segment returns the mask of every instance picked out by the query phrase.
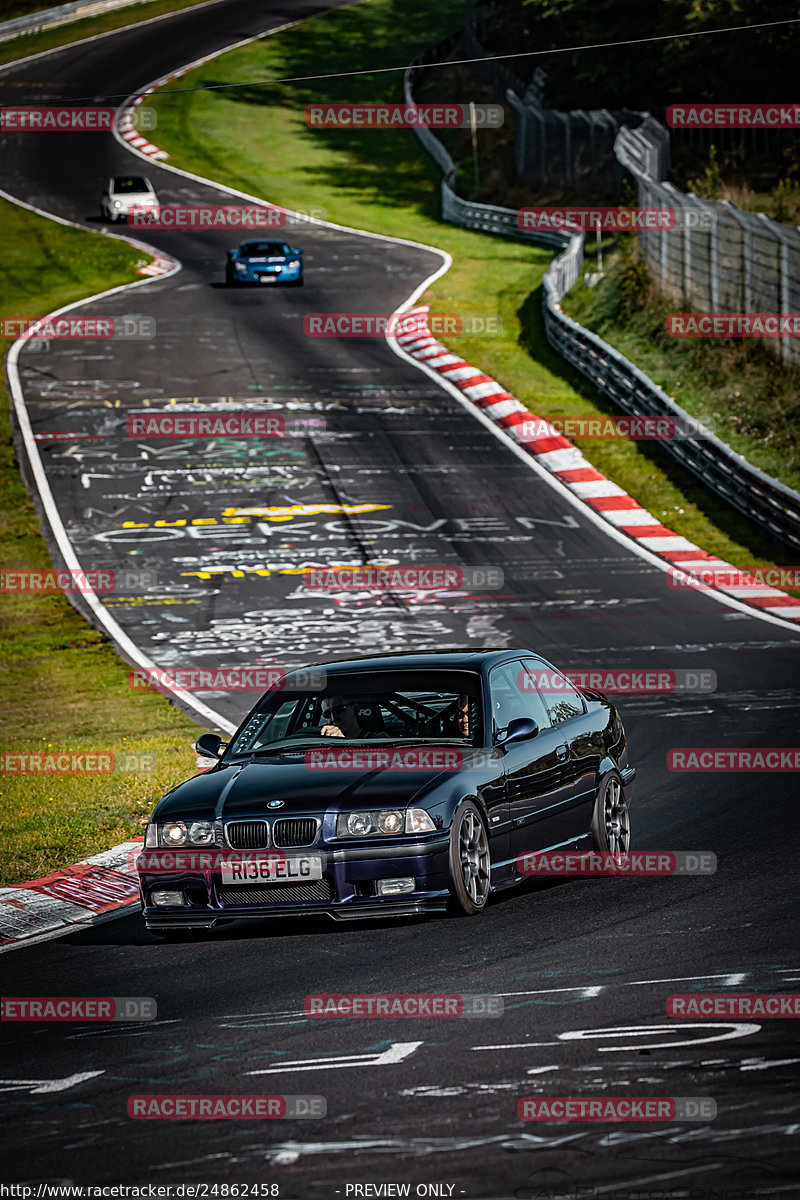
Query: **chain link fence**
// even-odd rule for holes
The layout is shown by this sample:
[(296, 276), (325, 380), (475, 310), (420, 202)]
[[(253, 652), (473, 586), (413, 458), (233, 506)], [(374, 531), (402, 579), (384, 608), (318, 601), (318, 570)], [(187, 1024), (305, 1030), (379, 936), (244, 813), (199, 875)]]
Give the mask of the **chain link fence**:
[[(800, 230), (779, 224), (763, 214), (746, 213), (727, 201), (713, 201), (682, 192), (653, 174), (652, 161), (658, 153), (658, 141), (666, 131), (654, 119), (636, 131), (622, 128), (615, 142), (616, 157), (635, 176), (639, 205), (674, 208), (678, 216), (676, 230), (641, 230), (638, 237), (652, 276), (662, 293), (693, 311), (740, 313), (791, 313), (800, 311)], [(800, 364), (800, 340), (790, 337), (761, 339), (771, 351), (777, 351), (785, 363)]]
[[(445, 221), (474, 231), (515, 238), (560, 249), (543, 278), (543, 313), (547, 338), (552, 346), (622, 410), (632, 415), (671, 417), (682, 426), (697, 428), (695, 435), (662, 443), (663, 448), (719, 496), (785, 544), (800, 550), (800, 494), (757, 469), (695, 421), (670, 397), (632, 363), (612, 347), (565, 315), (560, 301), (582, 274), (585, 235), (581, 232), (536, 231), (519, 229), (516, 209), (467, 201), (457, 195), (457, 170), (451, 155), (430, 130), (415, 127), (416, 135), (442, 171), (441, 192), (442, 217)], [(658, 125), (651, 117), (640, 131), (623, 131), (633, 139), (628, 146), (629, 162), (636, 164), (635, 176), (656, 183), (643, 174), (646, 169), (657, 170), (662, 159), (661, 134), (651, 128)], [(453, 50), (454, 38), (427, 52), (407, 68), (404, 81), (405, 103), (414, 104), (413, 87), (421, 64), (440, 60)], [(689, 229), (688, 241), (679, 234), (675, 243), (683, 246), (683, 262), (693, 262), (691, 252), (693, 228), (683, 227), (682, 235)], [(706, 203), (695, 197), (683, 197), (688, 211), (703, 214)], [(665, 183), (660, 185), (669, 194), (682, 195)], [(663, 253), (663, 241), (657, 240), (658, 252)], [(733, 270), (726, 261), (719, 269)], [(676, 230), (666, 235), (676, 239)]]

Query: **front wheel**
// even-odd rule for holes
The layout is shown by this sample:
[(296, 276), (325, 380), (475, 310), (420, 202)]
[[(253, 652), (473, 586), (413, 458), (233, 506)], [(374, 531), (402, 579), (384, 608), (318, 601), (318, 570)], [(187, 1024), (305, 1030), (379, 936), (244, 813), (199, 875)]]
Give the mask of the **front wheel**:
[(484, 817), (472, 801), (466, 801), (456, 810), (451, 828), (449, 852), (449, 880), (451, 895), (451, 908), (458, 915), (469, 916), (478, 914), (485, 906), (490, 892), (491, 868), (488, 837)]
[(597, 794), (591, 828), (593, 840), (593, 846), (596, 851), (609, 853), (615, 857), (629, 851), (631, 838), (629, 809), (624, 798), (620, 776), (615, 772), (610, 772), (603, 780)]

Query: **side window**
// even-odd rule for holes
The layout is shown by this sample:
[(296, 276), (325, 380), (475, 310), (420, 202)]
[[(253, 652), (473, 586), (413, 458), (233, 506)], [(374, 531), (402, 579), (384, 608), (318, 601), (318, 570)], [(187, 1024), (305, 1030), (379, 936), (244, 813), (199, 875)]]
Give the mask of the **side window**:
[(576, 716), (583, 715), (585, 708), (583, 699), (574, 687), (562, 673), (539, 662), (527, 660), (526, 665), (547, 708), (552, 725), (558, 725)]
[(545, 705), (521, 662), (513, 662), (496, 667), (490, 672), (489, 683), (492, 712), (497, 729), (505, 728), (512, 720), (522, 717), (530, 717), (536, 722), (540, 729), (549, 727), (550, 721)]

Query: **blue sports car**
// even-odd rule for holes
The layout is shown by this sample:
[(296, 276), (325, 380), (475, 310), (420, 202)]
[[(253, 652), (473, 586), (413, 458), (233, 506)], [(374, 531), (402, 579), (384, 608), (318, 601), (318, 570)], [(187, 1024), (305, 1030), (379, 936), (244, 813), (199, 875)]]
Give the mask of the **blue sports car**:
[(228, 250), (226, 258), (226, 284), (231, 285), (242, 283), (252, 283), (269, 285), (279, 283), (295, 286), (303, 286), (303, 250), (291, 247), (285, 242), (274, 240), (252, 239), (241, 242), (237, 250)]
[(324, 915), (337, 919), (406, 916), (449, 908), (462, 915), (479, 914), (491, 894), (525, 878), (524, 855), (541, 850), (601, 851), (613, 856), (630, 849), (629, 807), (636, 770), (629, 764), (625, 732), (615, 708), (604, 695), (575, 688), (561, 672), (532, 651), (464, 651), (391, 655), (322, 664), (311, 687), (307, 671), (286, 674), (281, 686), (265, 694), (224, 747), (217, 735), (202, 734), (196, 747), (214, 766), (169, 792), (153, 811), (137, 866), (146, 928), (172, 938), (232, 920)]

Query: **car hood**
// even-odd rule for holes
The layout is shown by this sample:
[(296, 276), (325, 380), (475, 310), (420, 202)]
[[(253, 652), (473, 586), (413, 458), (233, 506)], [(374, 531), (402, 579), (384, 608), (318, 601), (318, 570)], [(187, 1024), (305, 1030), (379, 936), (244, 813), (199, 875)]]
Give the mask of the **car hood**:
[[(200, 819), (321, 813), (330, 808), (347, 810), (404, 806), (429, 790), (438, 780), (452, 778), (458, 770), (443, 771), (441, 767), (408, 769), (312, 769), (302, 759), (282, 760), (272, 759), (217, 767), (178, 786), (161, 801), (155, 813), (155, 819)], [(478, 752), (464, 753), (462, 770)], [(268, 808), (269, 801), (283, 801), (279, 808)]]

